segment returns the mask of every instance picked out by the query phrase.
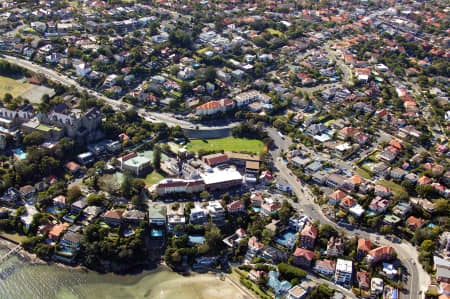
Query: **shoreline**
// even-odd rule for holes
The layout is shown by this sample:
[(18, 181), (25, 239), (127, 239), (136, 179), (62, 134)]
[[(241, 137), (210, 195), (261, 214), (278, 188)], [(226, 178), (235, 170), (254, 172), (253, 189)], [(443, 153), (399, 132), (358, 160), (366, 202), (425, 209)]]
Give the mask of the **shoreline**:
[[(193, 281), (197, 283), (205, 283), (207, 286), (212, 279), (222, 280), (227, 285), (235, 290), (236, 294), (240, 294), (239, 298), (248, 299), (256, 299), (257, 297), (249, 290), (243, 286), (230, 275), (226, 273), (223, 273), (223, 278), (217, 277), (217, 273), (211, 272), (200, 273), (190, 270), (180, 272), (176, 271), (169, 267), (164, 262), (142, 265), (132, 271), (128, 271), (123, 273), (111, 272), (101, 272), (84, 267), (80, 265), (72, 266), (57, 262), (51, 261), (47, 262), (39, 258), (34, 254), (29, 253), (22, 248), (13, 254), (21, 261), (30, 266), (40, 265), (43, 266), (56, 266), (69, 271), (74, 271), (82, 273), (93, 273), (103, 275), (126, 276), (132, 277), (130, 276), (140, 277), (139, 280), (148, 275), (156, 274), (159, 272), (170, 272), (178, 275), (180, 286)], [(0, 247), (9, 250), (14, 248), (18, 245), (2, 239), (0, 241)], [(220, 298), (219, 291), (214, 286), (207, 292), (215, 298)], [(182, 279), (187, 279), (186, 281)]]

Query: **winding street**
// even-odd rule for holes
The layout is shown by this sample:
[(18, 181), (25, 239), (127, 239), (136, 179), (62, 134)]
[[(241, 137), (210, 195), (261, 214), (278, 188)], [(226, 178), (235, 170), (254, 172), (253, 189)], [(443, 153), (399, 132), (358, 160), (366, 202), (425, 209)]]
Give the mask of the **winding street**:
[(94, 96), (102, 100), (118, 111), (123, 111), (129, 109), (135, 109), (141, 117), (150, 122), (161, 122), (166, 123), (169, 127), (178, 126), (184, 129), (195, 129), (198, 127), (199, 130), (210, 130), (231, 128), (236, 125), (236, 123), (232, 123), (222, 126), (217, 126), (195, 125), (187, 121), (175, 118), (168, 113), (146, 112), (145, 109), (134, 106), (121, 100), (115, 100), (105, 96), (97, 92), (82, 86), (76, 81), (66, 76), (55, 71), (31, 62), (27, 60), (13, 56), (3, 55), (0, 58), (14, 64), (16, 64), (31, 71), (42, 74), (52, 81), (61, 83), (62, 85), (72, 86), (81, 91), (85, 91), (92, 96)]
[[(408, 294), (402, 294), (402, 298), (417, 298), (418, 290), (425, 291), (430, 282), (430, 278), (420, 265), (418, 261), (418, 253), (414, 246), (407, 242), (401, 241), (397, 243), (387, 239), (383, 236), (357, 229), (353, 230), (349, 230), (339, 226), (324, 216), (319, 206), (314, 203), (314, 197), (306, 186), (294, 176), (280, 157), (281, 149), (286, 153), (292, 142), (289, 137), (281, 137), (276, 129), (272, 128), (267, 128), (269, 135), (274, 141), (276, 148), (271, 152), (276, 170), (276, 174), (288, 182), (291, 186), (298, 199), (297, 203), (290, 201), (294, 208), (299, 211), (315, 220), (319, 220), (322, 224), (326, 223), (331, 225), (340, 231), (344, 231), (348, 236), (356, 236), (368, 239), (380, 244), (392, 246), (397, 253), (397, 255), (408, 272), (408, 277), (407, 286)], [(167, 113), (147, 112), (144, 109), (131, 105), (120, 100), (114, 100), (89, 89), (81, 86), (74, 80), (55, 71), (23, 59), (7, 55), (3, 55), (1, 58), (11, 63), (17, 64), (22, 67), (44, 75), (51, 80), (66, 85), (73, 86), (78, 89), (86, 92), (103, 100), (110, 105), (116, 110), (120, 110), (134, 108), (145, 120), (163, 122), (170, 126), (179, 126), (186, 129), (192, 129), (197, 126), (185, 120), (180, 120), (173, 117)], [(198, 126), (198, 129), (202, 129), (209, 130), (214, 129), (229, 128), (237, 124), (233, 123), (225, 126)], [(347, 67), (343, 66), (345, 78), (347, 82), (351, 80), (351, 70), (349, 74)]]
[(323, 224), (329, 224), (339, 231), (343, 231), (349, 236), (356, 236), (360, 238), (368, 239), (375, 243), (391, 246), (395, 249), (398, 258), (407, 270), (408, 280), (406, 283), (407, 294), (402, 293), (402, 298), (418, 298), (419, 289), (424, 292), (427, 288), (430, 282), (430, 277), (423, 269), (418, 260), (418, 254), (416, 248), (411, 244), (402, 240), (395, 242), (381, 235), (375, 233), (371, 233), (359, 229), (349, 230), (336, 224), (325, 216), (318, 205), (314, 203), (314, 197), (306, 186), (295, 176), (280, 157), (281, 151), (287, 152), (289, 147), (292, 143), (289, 137), (285, 136), (282, 138), (275, 128), (267, 128), (269, 135), (273, 140), (277, 148), (271, 151), (272, 156), (277, 175), (286, 181), (291, 185), (293, 191), (297, 196), (298, 202), (289, 201), (295, 209), (315, 220), (319, 220)]

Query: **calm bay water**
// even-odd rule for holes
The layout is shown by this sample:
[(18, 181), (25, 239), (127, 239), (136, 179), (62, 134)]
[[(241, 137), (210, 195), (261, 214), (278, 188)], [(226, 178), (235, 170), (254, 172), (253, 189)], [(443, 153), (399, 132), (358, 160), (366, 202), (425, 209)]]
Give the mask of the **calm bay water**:
[[(13, 255), (0, 265), (0, 298), (5, 299), (32, 299), (43, 298), (47, 299), (56, 298), (60, 299), (73, 298), (152, 298), (170, 299), (181, 298), (185, 299), (216, 298), (244, 298), (241, 292), (227, 281), (222, 281), (213, 275), (199, 275), (184, 277), (173, 272), (161, 270), (147, 271), (134, 275), (99, 274), (94, 272), (84, 272), (73, 269), (60, 267), (55, 265), (30, 265)], [(6, 250), (0, 248), (0, 254), (4, 254)]]

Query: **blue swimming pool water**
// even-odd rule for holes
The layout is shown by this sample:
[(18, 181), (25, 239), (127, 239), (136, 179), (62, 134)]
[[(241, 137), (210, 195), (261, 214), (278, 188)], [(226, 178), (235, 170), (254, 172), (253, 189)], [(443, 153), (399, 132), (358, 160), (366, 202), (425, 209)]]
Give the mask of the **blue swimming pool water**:
[(193, 244), (203, 244), (205, 240), (205, 237), (203, 236), (191, 236), (191, 234), (188, 238), (189, 242)]
[(260, 212), (260, 208), (256, 207), (253, 207), (253, 210), (257, 213), (259, 213)]
[(283, 246), (288, 248), (292, 248), (295, 245), (298, 235), (297, 233), (291, 230), (288, 230), (284, 232), (276, 237), (275, 242)]
[(47, 211), (54, 214), (58, 214), (60, 211), (54, 207), (49, 207), (48, 206)]
[(163, 233), (161, 230), (152, 230), (151, 235), (153, 237), (162, 237)]
[(26, 159), (26, 155), (25, 151), (24, 153), (22, 149), (18, 148), (16, 149), (13, 150), (13, 151), (21, 160)]

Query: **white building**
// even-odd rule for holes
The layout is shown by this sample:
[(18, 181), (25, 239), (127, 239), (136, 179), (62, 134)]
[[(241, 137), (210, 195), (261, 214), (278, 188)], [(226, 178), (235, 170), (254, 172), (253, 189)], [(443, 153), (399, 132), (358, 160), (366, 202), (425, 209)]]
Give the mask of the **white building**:
[(378, 295), (382, 293), (383, 291), (383, 280), (380, 278), (373, 277), (371, 281), (371, 294), (374, 295)]
[(77, 75), (81, 77), (84, 77), (92, 70), (88, 64), (84, 63), (78, 63), (80, 64), (76, 64), (75, 67)]
[(335, 282), (338, 284), (348, 285), (351, 283), (352, 277), (352, 261), (340, 259), (337, 259), (335, 274)]
[(144, 156), (138, 155), (136, 153), (133, 153), (129, 154), (119, 158), (119, 161), (121, 165), (121, 169), (123, 170), (127, 170), (138, 176), (142, 174), (150, 167), (151, 163), (150, 159)]

